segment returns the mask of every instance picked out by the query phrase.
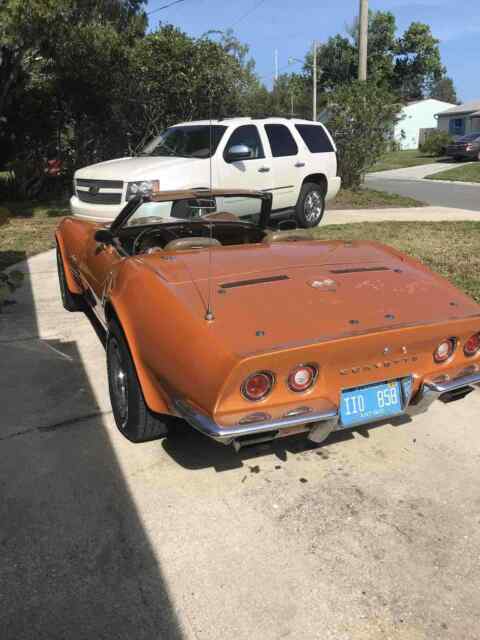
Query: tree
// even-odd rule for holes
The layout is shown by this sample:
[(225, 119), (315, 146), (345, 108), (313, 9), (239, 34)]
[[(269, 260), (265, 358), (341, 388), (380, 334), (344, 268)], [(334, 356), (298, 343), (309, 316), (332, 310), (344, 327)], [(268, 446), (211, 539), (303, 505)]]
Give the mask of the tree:
[(84, 156), (82, 149), (90, 137), (97, 138), (99, 143), (107, 138), (113, 127), (111, 93), (112, 85), (122, 71), (121, 65), (125, 60), (125, 51), (145, 30), (147, 22), (143, 9), (145, 0), (29, 0), (4, 0), (0, 10), (0, 37), (2, 42), (0, 60), (0, 148), (5, 149), (18, 160), (16, 175), (23, 171), (41, 174), (40, 164), (52, 143), (58, 146), (61, 137), (68, 137), (71, 142), (82, 140), (74, 161)]
[(327, 124), (335, 139), (338, 151), (338, 172), (342, 177), (342, 185), (346, 188), (358, 188), (365, 172), (387, 149), (401, 107), (396, 97), (382, 87), (378, 87), (374, 81), (364, 82), (357, 81), (344, 85), (329, 95), (327, 111), (328, 115)]
[(429, 93), (429, 97), (437, 99), (446, 102), (454, 104), (459, 104), (456, 92), (453, 81), (450, 77), (445, 76), (437, 81), (433, 83), (430, 89)]
[(243, 105), (252, 81), (249, 71), (244, 68), (237, 57), (228, 52), (221, 42), (215, 42), (208, 37), (192, 38), (171, 25), (165, 25), (136, 43), (130, 54), (130, 67), (128, 80), (124, 88), (130, 107), (128, 113), (124, 114), (122, 129), (130, 136), (131, 148), (140, 149), (147, 140), (167, 126), (179, 121), (230, 116), (238, 114), (239, 105)]
[[(438, 40), (434, 38), (428, 25), (417, 22), (412, 23), (401, 36), (396, 37), (396, 21), (392, 12), (369, 11), (368, 78), (376, 84), (396, 93), (405, 101), (420, 99), (428, 95), (430, 89), (444, 76), (445, 70), (441, 63)], [(317, 58), (319, 105), (326, 98), (325, 94), (335, 90), (343, 84), (351, 82), (357, 78), (358, 54), (358, 18), (347, 30), (347, 35), (338, 34), (328, 39), (326, 43), (320, 45)], [(308, 52), (305, 58), (304, 72), (310, 79), (312, 74), (312, 53)]]
[(422, 99), (428, 92), (430, 86), (441, 79), (445, 72), (444, 68), (441, 63), (440, 51), (438, 45), (440, 41), (433, 37), (429, 25), (417, 22), (413, 22), (397, 43), (394, 77), (394, 87), (405, 101)]
[(272, 90), (272, 103), (271, 114), (281, 116), (294, 115), (298, 117), (311, 117), (312, 109), (311, 90), (308, 89), (308, 78), (303, 75), (295, 73), (289, 74), (281, 74), (276, 81)]

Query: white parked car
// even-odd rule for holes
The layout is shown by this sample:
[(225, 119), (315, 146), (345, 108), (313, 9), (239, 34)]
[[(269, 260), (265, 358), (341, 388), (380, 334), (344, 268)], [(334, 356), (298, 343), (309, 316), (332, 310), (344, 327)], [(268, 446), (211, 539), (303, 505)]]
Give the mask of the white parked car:
[[(281, 214), (293, 208), (299, 225), (303, 227), (313, 227), (319, 223), (324, 213), (325, 202), (334, 197), (340, 188), (341, 179), (337, 175), (336, 147), (331, 135), (322, 124), (306, 120), (279, 118), (230, 118), (218, 120), (182, 123), (168, 128), (148, 145), (140, 155), (102, 162), (77, 170), (74, 177), (75, 192), (71, 199), (72, 214), (85, 218), (109, 221), (114, 219), (127, 201), (136, 195), (162, 191), (205, 188), (226, 189), (251, 189), (272, 192), (272, 212)], [(235, 213), (240, 216), (249, 213), (239, 200)]]

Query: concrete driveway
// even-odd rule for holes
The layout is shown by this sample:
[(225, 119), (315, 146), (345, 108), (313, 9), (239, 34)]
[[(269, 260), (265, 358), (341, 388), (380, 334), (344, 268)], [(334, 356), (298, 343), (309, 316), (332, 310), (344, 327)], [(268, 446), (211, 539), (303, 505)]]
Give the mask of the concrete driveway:
[(115, 430), (109, 406), (102, 344), (86, 316), (64, 312), (60, 306), (53, 251), (33, 258), (24, 267), (29, 276), (16, 304), (0, 317), (0, 637), (4, 640), (148, 639), (197, 640), (308, 639), (363, 640), (480, 639), (480, 496), (478, 487), (480, 455), (480, 394), (478, 390), (467, 399), (447, 406), (436, 403), (426, 416), (334, 437), (323, 447), (310, 448), (301, 440), (259, 446), (237, 454), (185, 428), (166, 441), (133, 446)]
[(412, 197), (422, 202), (435, 206), (448, 207), (473, 211), (480, 211), (480, 184), (429, 180), (424, 180), (426, 176), (459, 166), (457, 163), (445, 162), (367, 174), (365, 178), (365, 185), (370, 188), (400, 195)]

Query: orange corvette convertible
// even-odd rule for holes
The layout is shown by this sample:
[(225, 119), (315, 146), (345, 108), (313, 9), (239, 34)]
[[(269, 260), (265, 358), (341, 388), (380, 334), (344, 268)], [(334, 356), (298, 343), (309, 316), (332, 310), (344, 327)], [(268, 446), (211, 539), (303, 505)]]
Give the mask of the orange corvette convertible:
[(56, 233), (59, 277), (64, 308), (72, 312), (90, 307), (108, 332), (106, 352), (110, 394), (114, 417), (120, 431), (134, 443), (168, 435), (181, 418), (205, 435), (236, 447), (305, 431), (317, 443), (334, 431), (386, 420), (398, 415), (424, 412), (435, 398), (448, 403), (466, 397), (480, 381), (480, 305), (417, 261), (389, 247), (373, 242), (320, 241), (284, 222), (277, 231), (268, 230), (272, 195), (262, 192), (199, 191), (163, 193), (130, 201), (110, 226), (70, 217), (62, 221)]

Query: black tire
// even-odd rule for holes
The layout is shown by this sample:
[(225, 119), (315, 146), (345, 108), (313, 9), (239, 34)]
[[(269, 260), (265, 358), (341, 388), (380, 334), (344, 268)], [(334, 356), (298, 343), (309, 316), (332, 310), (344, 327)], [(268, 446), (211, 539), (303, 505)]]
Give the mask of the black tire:
[(305, 228), (310, 228), (315, 227), (319, 224), (323, 217), (325, 209), (325, 194), (322, 186), (315, 183), (304, 183), (301, 189), (295, 210), (296, 219), (300, 227)]
[(57, 265), (59, 284), (63, 306), (67, 311), (72, 312), (84, 311), (86, 306), (83, 296), (78, 294), (73, 293), (69, 290), (65, 275), (65, 271), (62, 257), (59, 249), (57, 245), (56, 255), (57, 257)]
[(113, 319), (109, 324), (107, 343), (107, 366), (110, 397), (114, 418), (119, 431), (130, 441), (136, 443), (144, 442), (168, 436), (169, 427), (175, 421), (174, 417), (152, 413), (146, 405), (127, 342), (120, 325)]

